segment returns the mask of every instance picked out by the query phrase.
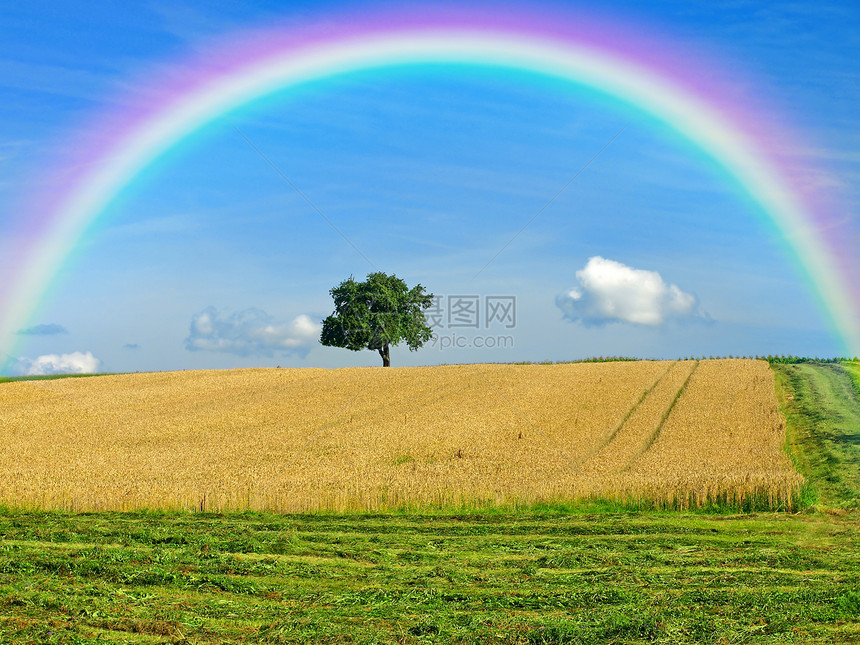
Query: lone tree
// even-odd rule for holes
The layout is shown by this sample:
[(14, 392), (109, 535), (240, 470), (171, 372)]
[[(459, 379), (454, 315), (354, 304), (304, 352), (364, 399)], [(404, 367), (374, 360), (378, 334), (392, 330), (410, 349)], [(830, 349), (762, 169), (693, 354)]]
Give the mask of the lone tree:
[(427, 324), (423, 311), (432, 305), (433, 294), (427, 294), (420, 284), (411, 289), (398, 277), (380, 272), (369, 273), (365, 282), (358, 282), (351, 277), (329, 291), (335, 303), (335, 312), (323, 321), (320, 340), (323, 345), (346, 348), (355, 351), (369, 349), (378, 351), (385, 367), (390, 367), (389, 346), (405, 341), (411, 351), (415, 351), (431, 338), (433, 331)]

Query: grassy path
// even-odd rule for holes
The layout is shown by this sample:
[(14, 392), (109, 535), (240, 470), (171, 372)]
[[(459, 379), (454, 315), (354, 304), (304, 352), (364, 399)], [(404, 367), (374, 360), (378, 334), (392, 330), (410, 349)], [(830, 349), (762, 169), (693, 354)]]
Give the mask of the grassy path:
[(860, 395), (860, 362), (852, 361), (842, 363), (843, 368), (851, 377), (855, 385), (856, 390)]
[(789, 423), (789, 444), (797, 460), (800, 471), (810, 480), (821, 504), (851, 508), (860, 508), (860, 378), (855, 364), (823, 364), (805, 363), (801, 364), (773, 366), (781, 392), (782, 404)]
[(0, 514), (0, 643), (300, 643), (345, 642), (546, 643), (845, 642), (860, 639), (860, 525), (852, 517), (762, 515), (729, 517), (649, 513), (638, 514), (396, 515), (307, 516), (182, 514)]

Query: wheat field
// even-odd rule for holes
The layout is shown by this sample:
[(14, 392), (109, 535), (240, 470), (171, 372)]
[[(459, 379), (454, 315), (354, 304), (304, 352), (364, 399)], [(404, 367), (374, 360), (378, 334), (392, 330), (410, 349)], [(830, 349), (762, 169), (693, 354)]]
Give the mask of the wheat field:
[(597, 498), (677, 507), (698, 506), (718, 500), (740, 501), (753, 496), (774, 505), (790, 505), (802, 482), (783, 449), (786, 428), (777, 406), (772, 372), (763, 360), (648, 361), (538, 365), (462, 365), (426, 367), (315, 369), (255, 369), (136, 374), (0, 384), (0, 473), (0, 505), (77, 511), (161, 509), (308, 511), (313, 510), (367, 510), (428, 505), (515, 505)]

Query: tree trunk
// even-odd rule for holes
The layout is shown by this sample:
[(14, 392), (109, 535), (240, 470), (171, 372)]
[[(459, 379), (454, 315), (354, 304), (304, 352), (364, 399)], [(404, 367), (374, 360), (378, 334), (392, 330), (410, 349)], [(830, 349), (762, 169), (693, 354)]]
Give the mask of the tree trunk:
[(379, 348), (378, 351), (383, 361), (383, 367), (390, 367), (389, 345), (390, 344), (386, 343), (383, 348)]

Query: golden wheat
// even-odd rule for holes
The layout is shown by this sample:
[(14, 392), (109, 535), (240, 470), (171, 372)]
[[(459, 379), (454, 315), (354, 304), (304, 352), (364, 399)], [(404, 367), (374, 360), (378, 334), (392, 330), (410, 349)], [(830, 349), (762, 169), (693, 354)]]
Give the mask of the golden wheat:
[(124, 510), (140, 508), (228, 510), (244, 508), (279, 511), (369, 509), (426, 504), (515, 504), (599, 497), (688, 504), (766, 494), (773, 503), (791, 499), (801, 482), (783, 451), (784, 423), (776, 407), (772, 374), (765, 362), (744, 360), (663, 362), (653, 361), (548, 365), (471, 365), (404, 368), (266, 369), (157, 373), (0, 384), (0, 425), (4, 438), (0, 451), (0, 504), (79, 510)]

